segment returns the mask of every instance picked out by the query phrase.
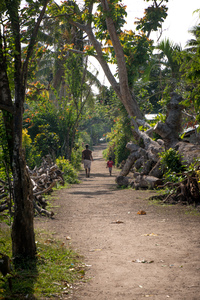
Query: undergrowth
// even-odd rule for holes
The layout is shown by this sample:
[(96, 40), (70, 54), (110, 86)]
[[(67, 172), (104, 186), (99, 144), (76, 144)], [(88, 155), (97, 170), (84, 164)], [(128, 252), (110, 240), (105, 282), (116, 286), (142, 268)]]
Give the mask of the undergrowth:
[[(0, 272), (0, 299), (43, 299), (47, 297), (61, 297), (65, 294), (69, 294), (73, 287), (73, 284), (81, 280), (84, 280), (85, 266), (82, 262), (82, 258), (71, 249), (65, 246), (65, 244), (60, 241), (56, 240), (41, 232), (36, 234), (37, 254), (35, 259), (33, 260), (20, 261), (20, 264), (16, 265), (12, 264), (13, 269), (11, 273), (6, 275), (4, 278)], [(6, 230), (0, 229), (0, 242), (1, 252), (11, 257), (11, 244), (10, 231)], [(11, 278), (12, 288), (10, 290), (8, 277)]]

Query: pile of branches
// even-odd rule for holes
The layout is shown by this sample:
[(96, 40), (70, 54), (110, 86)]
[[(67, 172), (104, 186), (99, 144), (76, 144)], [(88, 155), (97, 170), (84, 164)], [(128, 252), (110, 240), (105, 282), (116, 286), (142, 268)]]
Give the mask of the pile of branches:
[(164, 203), (175, 204), (179, 203), (189, 205), (193, 204), (196, 206), (200, 204), (200, 175), (199, 177), (200, 171), (200, 165), (196, 171), (186, 172), (183, 173), (183, 180), (179, 182), (174, 183), (170, 182), (168, 182), (161, 186), (157, 186), (160, 188), (165, 188), (169, 187), (170, 188), (170, 192), (160, 195), (149, 198), (151, 200), (155, 199), (159, 199), (163, 201)]
[[(51, 217), (55, 214), (46, 210), (47, 203), (43, 195), (46, 194), (50, 194), (53, 190), (52, 188), (56, 185), (56, 181), (63, 185), (64, 185), (64, 181), (63, 174), (56, 164), (52, 160), (50, 156), (46, 156), (43, 161), (40, 167), (35, 167), (32, 171), (27, 167), (31, 180), (33, 188), (33, 202), (35, 210), (40, 214), (44, 214), (49, 217)], [(0, 212), (5, 210), (9, 210), (9, 211), (12, 216), (13, 191), (12, 182), (8, 180), (8, 182), (0, 179)]]

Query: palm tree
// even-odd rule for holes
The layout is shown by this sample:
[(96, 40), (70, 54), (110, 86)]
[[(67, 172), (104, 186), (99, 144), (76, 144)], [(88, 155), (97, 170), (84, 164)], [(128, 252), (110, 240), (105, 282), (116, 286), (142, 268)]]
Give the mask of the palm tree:
[(181, 46), (177, 44), (174, 44), (168, 39), (161, 41), (157, 47), (157, 49), (161, 51), (160, 54), (160, 63), (166, 67), (170, 72), (171, 78), (172, 76), (173, 81), (179, 79), (179, 65), (175, 59), (175, 53), (180, 53), (182, 50)]
[(200, 24), (199, 24), (195, 26), (190, 30), (189, 31), (194, 37), (194, 38), (189, 40), (186, 45), (187, 48), (185, 49), (189, 52), (196, 53), (200, 47)]

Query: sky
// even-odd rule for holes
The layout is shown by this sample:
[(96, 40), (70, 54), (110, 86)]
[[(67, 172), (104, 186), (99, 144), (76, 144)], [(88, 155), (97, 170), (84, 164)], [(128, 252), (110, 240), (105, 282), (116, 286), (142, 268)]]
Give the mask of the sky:
[[(160, 41), (166, 38), (168, 38), (173, 42), (180, 45), (184, 48), (188, 40), (192, 38), (192, 35), (188, 33), (188, 30), (199, 23), (199, 13), (193, 13), (195, 10), (200, 9), (200, 0), (170, 0), (167, 4), (168, 10), (168, 14), (167, 18), (163, 24), (163, 33)], [(136, 21), (136, 18), (141, 18), (144, 14), (144, 10), (150, 2), (148, 3), (143, 0), (124, 0), (123, 2), (127, 7), (127, 23), (123, 28), (130, 30), (130, 29), (135, 30), (134, 22)], [(100, 66), (98, 67), (99, 73), (98, 79), (104, 84), (109, 86), (110, 85), (105, 77), (103, 72)], [(152, 37), (150, 34), (150, 38), (152, 38), (156, 41), (159, 36), (155, 33)], [(91, 63), (97, 67), (97, 61), (92, 58)], [(83, 3), (83, 0), (78, 0), (77, 2)]]
[[(199, 13), (193, 13), (195, 10), (200, 9), (200, 0), (192, 0), (188, 1), (182, 0), (168, 0), (170, 1), (166, 4), (168, 8), (168, 15), (163, 25), (163, 34), (161, 38), (168, 38), (172, 41), (177, 44), (181, 44), (182, 48), (184, 48), (187, 41), (192, 36), (187, 32), (192, 26), (197, 25)], [(143, 17), (144, 10), (150, 2), (148, 3), (143, 0), (124, 0), (123, 2), (127, 7), (127, 28), (134, 29), (134, 22), (136, 17)]]

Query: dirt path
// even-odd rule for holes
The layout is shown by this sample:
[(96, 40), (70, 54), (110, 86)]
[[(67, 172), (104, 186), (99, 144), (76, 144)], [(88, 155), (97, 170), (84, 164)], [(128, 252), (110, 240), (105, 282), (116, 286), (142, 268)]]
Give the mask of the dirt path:
[[(113, 176), (109, 176), (108, 171), (102, 158), (103, 145), (95, 147), (93, 154), (94, 159), (90, 178), (85, 178), (83, 171), (80, 176), (82, 181), (80, 185), (74, 185), (69, 189), (61, 190), (56, 192), (54, 202), (56, 214), (55, 219), (35, 218), (35, 228), (43, 228), (54, 233), (57, 238), (66, 243), (70, 243), (72, 247), (85, 257), (85, 262), (88, 266), (86, 276), (91, 279), (75, 288), (69, 299), (78, 300), (137, 300), (147, 298), (157, 300), (167, 299), (180, 300), (200, 300), (200, 232), (199, 228), (200, 222), (200, 217), (184, 213), (184, 208), (176, 206), (162, 206), (152, 205), (146, 200), (153, 192), (129, 190), (117, 190), (114, 179), (118, 171), (114, 169)], [(138, 210), (145, 210), (147, 215), (137, 215)], [(65, 240), (67, 236), (71, 237), (70, 241)], [(116, 223), (117, 219), (123, 223)]]

